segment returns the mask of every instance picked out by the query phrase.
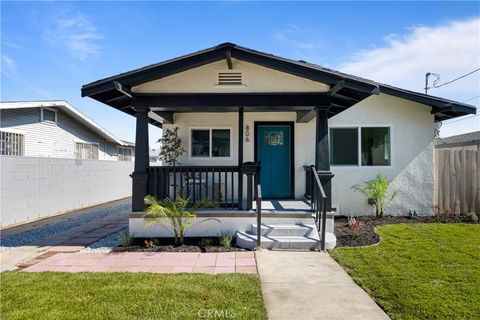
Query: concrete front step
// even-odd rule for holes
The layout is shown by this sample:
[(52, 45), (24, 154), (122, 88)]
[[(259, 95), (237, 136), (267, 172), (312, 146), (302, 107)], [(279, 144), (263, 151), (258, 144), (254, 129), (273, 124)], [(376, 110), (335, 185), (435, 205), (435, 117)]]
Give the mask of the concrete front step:
[[(308, 237), (312, 234), (315, 234), (317, 230), (315, 224), (305, 224), (299, 223), (301, 224), (261, 224), (261, 232), (262, 236), (272, 237), (279, 236), (289, 236)], [(257, 224), (252, 224), (250, 229), (250, 233), (254, 235), (258, 234), (257, 233)]]
[[(305, 250), (314, 250), (320, 248), (320, 241), (317, 239), (299, 236), (283, 236), (271, 237), (261, 236), (261, 248), (268, 249), (282, 249)], [(238, 231), (236, 235), (236, 242), (238, 246), (247, 249), (254, 249), (256, 245), (257, 236), (249, 232), (244, 232)]]
[[(320, 249), (321, 244), (319, 234), (315, 225), (316, 224), (306, 224), (299, 223), (295, 224), (262, 224), (261, 229), (261, 247), (267, 249), (279, 249), (302, 250), (311, 250)], [(252, 224), (246, 232), (238, 231), (236, 235), (237, 246), (248, 249), (252, 249), (256, 247), (257, 235), (257, 224)], [(333, 249), (336, 245), (336, 238), (334, 234), (327, 232), (325, 239), (325, 245), (326, 249)]]

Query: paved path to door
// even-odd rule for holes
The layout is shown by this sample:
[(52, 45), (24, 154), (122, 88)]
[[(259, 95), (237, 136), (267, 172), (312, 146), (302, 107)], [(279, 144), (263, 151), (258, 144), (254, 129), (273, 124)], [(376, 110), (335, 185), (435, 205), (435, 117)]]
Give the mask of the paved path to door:
[(349, 276), (327, 253), (309, 252), (261, 251), (256, 253), (258, 271), (262, 282), (262, 289), (269, 320), (290, 319), (326, 319), (330, 320), (341, 319), (366, 319), (373, 320), (390, 318), (381, 309)]
[(123, 199), (104, 204), (40, 220), (27, 224), (6, 229), (1, 231), (0, 254), (1, 270), (11, 270), (19, 266), (47, 253), (60, 252), (74, 252), (79, 251), (88, 245), (128, 226), (128, 216), (131, 211), (131, 199)]
[(257, 273), (254, 252), (226, 252), (222, 253), (166, 252), (155, 252), (151, 253), (133, 252), (127, 252), (123, 253), (58, 253), (42, 260), (37, 263), (22, 270), (26, 272), (42, 272), (47, 271), (70, 272), (142, 272), (165, 273), (205, 273), (209, 274), (232, 273)]

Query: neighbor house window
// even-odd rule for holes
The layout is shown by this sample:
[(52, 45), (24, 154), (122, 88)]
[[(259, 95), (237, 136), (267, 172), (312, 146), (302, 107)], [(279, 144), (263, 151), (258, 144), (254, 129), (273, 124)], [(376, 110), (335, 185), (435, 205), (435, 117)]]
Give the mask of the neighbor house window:
[(231, 157), (231, 130), (220, 128), (216, 129), (191, 129), (191, 157)]
[(42, 108), (41, 111), (41, 120), (47, 122), (52, 122), (56, 123), (57, 121), (57, 111), (52, 109), (44, 108)]
[(84, 143), (76, 142), (75, 145), (75, 158), (77, 159), (98, 160), (99, 146), (97, 143)]
[(24, 156), (24, 135), (19, 133), (9, 132), (0, 131), (0, 155)]
[(121, 161), (131, 161), (132, 159), (132, 148), (126, 147), (119, 147), (118, 150), (118, 160)]
[(389, 127), (359, 127), (355, 128), (330, 128), (330, 163), (333, 165), (390, 166), (391, 162), (391, 135)]

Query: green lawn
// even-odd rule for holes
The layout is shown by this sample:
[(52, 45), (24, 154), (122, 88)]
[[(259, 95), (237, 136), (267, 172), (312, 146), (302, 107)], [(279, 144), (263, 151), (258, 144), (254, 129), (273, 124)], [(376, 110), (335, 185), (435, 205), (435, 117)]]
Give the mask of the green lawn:
[(358, 248), (346, 247), (332, 250), (331, 254), (346, 270), (386, 311), (394, 319), (480, 319), (480, 225), (460, 224), (399, 224), (381, 226), (376, 230), (382, 239), (379, 245)]
[(1, 287), (1, 319), (17, 319), (196, 319), (200, 318), (213, 319), (267, 319), (261, 294), (260, 280), (257, 276), (244, 274), (207, 275), (199, 274), (178, 274), (122, 273), (35, 273), (5, 272), (0, 275)]

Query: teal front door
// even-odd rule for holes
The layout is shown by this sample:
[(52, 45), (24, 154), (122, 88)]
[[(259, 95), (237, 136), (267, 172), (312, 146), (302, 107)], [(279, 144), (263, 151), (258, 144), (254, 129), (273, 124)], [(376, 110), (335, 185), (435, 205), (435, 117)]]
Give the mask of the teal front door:
[(292, 173), (291, 167), (292, 161), (291, 142), (292, 130), (290, 125), (264, 124), (257, 125), (257, 132), (256, 136), (257, 160), (261, 162), (261, 171), (260, 180), (262, 191), (262, 197), (267, 199), (292, 198)]

